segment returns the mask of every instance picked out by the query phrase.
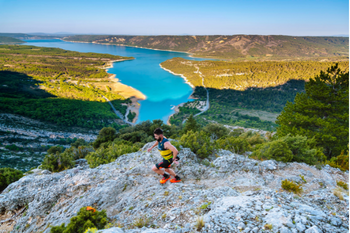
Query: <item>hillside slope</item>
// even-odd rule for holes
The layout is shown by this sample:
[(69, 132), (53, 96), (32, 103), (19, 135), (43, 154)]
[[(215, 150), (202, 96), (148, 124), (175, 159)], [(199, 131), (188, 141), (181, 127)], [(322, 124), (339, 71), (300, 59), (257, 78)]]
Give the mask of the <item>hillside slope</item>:
[(37, 35), (33, 35), (22, 33), (0, 33), (0, 36), (7, 37), (15, 38), (18, 39), (22, 40), (33, 39), (54, 39), (59, 38), (64, 36), (60, 36), (56, 35), (55, 36)]
[(25, 43), (24, 41), (14, 38), (5, 36), (0, 36), (0, 44), (16, 44)]
[[(115, 86), (116, 81), (113, 75), (106, 72), (106, 70), (113, 62), (133, 59), (133, 57), (126, 57), (108, 54), (88, 53), (82, 53), (55, 48), (50, 48), (20, 45), (0, 45), (0, 112), (16, 114), (56, 124), (65, 127), (77, 126), (88, 128), (96, 128), (97, 125), (105, 124), (105, 126), (115, 123), (124, 124), (124, 122), (112, 112), (108, 100), (110, 100), (116, 109), (124, 115), (128, 109), (126, 105), (132, 101), (121, 95)], [(120, 122), (115, 121), (116, 117)]]
[(133, 46), (155, 49), (179, 51), (188, 52), (200, 57), (210, 57), (230, 59), (262, 59), (266, 60), (271, 59), (287, 59), (310, 58), (341, 56), (349, 56), (349, 38), (345, 37), (301, 37), (293, 36), (271, 35), (266, 36), (262, 35), (232, 35), (228, 36), (224, 35), (202, 36), (130, 36), (108, 35), (76, 35), (62, 38), (67, 41), (84, 42)]
[[(272, 226), (272, 229), (263, 232), (348, 232), (349, 218), (348, 206), (349, 202), (348, 192), (336, 186), (339, 180), (348, 183), (348, 174), (326, 165), (321, 171), (312, 166), (299, 163), (285, 163), (273, 161), (258, 161), (222, 150), (208, 167), (198, 162), (196, 155), (186, 148), (180, 150), (181, 161), (176, 170), (184, 181), (174, 184), (168, 183), (162, 186), (159, 182), (160, 177), (150, 169), (160, 158), (159, 152), (155, 149), (150, 153), (144, 152), (154, 143), (148, 143), (138, 152), (123, 155), (113, 162), (91, 169), (81, 159), (79, 167), (52, 174), (46, 170), (36, 169), (19, 180), (9, 185), (0, 195), (0, 232), (50, 232), (49, 225), (54, 226), (69, 222), (82, 206), (93, 206), (99, 210), (106, 209), (109, 219), (116, 227), (98, 232), (195, 232), (195, 223), (199, 216), (203, 216), (205, 225), (200, 232), (262, 232)], [(281, 189), (281, 182), (284, 178), (302, 183), (303, 191), (299, 197)], [(140, 219), (150, 219), (149, 226), (141, 229), (133, 229), (133, 223)], [(344, 196), (342, 200), (332, 193), (335, 189)], [(306, 184), (301, 177), (304, 176)]]
[(51, 48), (22, 45), (0, 45), (0, 167), (10, 167), (26, 171), (39, 164), (49, 146), (58, 144), (66, 146), (72, 143), (74, 138), (83, 138), (88, 141), (96, 137), (97, 133), (93, 131), (104, 126), (113, 125), (117, 128), (126, 126), (124, 116), (133, 100), (124, 93), (134, 94), (141, 93), (120, 83), (114, 76), (106, 71), (115, 61), (129, 60), (134, 58), (108, 54), (88, 53), (82, 53), (55, 48)]

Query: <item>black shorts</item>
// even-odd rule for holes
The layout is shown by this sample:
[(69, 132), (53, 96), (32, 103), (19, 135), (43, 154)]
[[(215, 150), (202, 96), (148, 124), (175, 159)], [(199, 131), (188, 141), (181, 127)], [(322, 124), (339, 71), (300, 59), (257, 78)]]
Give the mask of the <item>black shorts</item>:
[(168, 159), (170, 160), (165, 160), (163, 157), (163, 161), (155, 165), (157, 168), (157, 169), (164, 168), (170, 168), (170, 167), (173, 162), (173, 158)]

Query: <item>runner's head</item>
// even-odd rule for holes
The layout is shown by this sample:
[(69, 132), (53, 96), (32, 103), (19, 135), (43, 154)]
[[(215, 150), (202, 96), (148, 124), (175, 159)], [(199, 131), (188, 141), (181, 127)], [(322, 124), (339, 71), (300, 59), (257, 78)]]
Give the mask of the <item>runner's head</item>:
[(154, 136), (156, 140), (160, 142), (162, 140), (163, 136), (163, 130), (160, 128), (156, 128), (154, 131)]

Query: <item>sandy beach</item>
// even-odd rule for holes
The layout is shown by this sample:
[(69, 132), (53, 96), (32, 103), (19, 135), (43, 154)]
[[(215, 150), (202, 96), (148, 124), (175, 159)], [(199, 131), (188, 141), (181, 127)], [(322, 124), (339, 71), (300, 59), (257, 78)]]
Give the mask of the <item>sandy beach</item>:
[[(119, 81), (119, 80), (114, 73), (108, 78), (112, 85), (110, 86), (113, 92), (117, 92), (118, 93), (126, 98), (136, 97), (138, 99), (142, 100), (146, 99), (146, 97), (143, 93), (136, 89), (130, 86), (124, 84)], [(108, 61), (106, 65), (101, 68), (106, 69), (106, 70), (108, 74), (108, 69), (113, 67), (113, 63), (116, 62), (118, 62), (127, 60), (129, 59), (117, 59), (119, 60), (114, 60)]]
[[(146, 97), (143, 93), (136, 89), (130, 86), (124, 84), (119, 81), (119, 80), (114, 73), (108, 77), (110, 84), (108, 85), (112, 90), (112, 91), (117, 93), (121, 95), (126, 98), (130, 98), (132, 102), (132, 103), (127, 106), (130, 110), (130, 112), (135, 112), (136, 114), (135, 118), (134, 118), (132, 123), (135, 123), (137, 120), (139, 115), (140, 103), (137, 102), (140, 100), (144, 100), (147, 98)], [(116, 60), (108, 61), (107, 64), (102, 68), (106, 69), (106, 70), (108, 74), (108, 69), (113, 67), (113, 63), (126, 60), (127, 59), (118, 59), (120, 60)]]
[(130, 86), (124, 84), (119, 81), (119, 79), (117, 79), (115, 73), (108, 78), (109, 80), (112, 84), (108, 86), (110, 86), (113, 92), (116, 92), (121, 95), (127, 98), (135, 97), (140, 100), (145, 100), (146, 98), (146, 97), (143, 93), (136, 89)]
[(135, 97), (132, 97), (131, 100), (132, 102), (129, 107), (130, 111), (131, 112), (135, 112), (136, 114), (136, 115), (132, 122), (133, 123), (135, 124), (137, 120), (139, 115), (140, 103), (137, 101), (141, 100)]

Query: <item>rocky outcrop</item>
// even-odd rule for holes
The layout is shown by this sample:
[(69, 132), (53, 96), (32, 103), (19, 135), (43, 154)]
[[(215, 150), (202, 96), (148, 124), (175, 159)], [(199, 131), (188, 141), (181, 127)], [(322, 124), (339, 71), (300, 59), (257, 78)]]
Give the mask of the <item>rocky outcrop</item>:
[[(169, 182), (164, 185), (159, 184), (160, 176), (151, 171), (151, 167), (162, 159), (155, 148), (150, 154), (145, 151), (154, 143), (148, 143), (138, 152), (123, 155), (113, 162), (91, 169), (84, 160), (79, 160), (77, 167), (57, 173), (36, 169), (19, 180), (9, 185), (0, 195), (0, 232), (50, 232), (50, 227), (69, 222), (71, 217), (75, 216), (82, 206), (93, 206), (99, 210), (106, 209), (108, 217), (115, 227), (98, 231), (107, 233), (118, 232), (128, 233), (133, 232), (197, 232), (197, 222), (204, 222), (201, 232), (342, 232), (348, 232), (349, 218), (349, 193), (336, 185), (338, 180), (348, 183), (348, 174), (327, 165), (321, 169), (301, 163), (283, 163), (272, 160), (262, 161), (254, 160), (244, 156), (221, 150), (212, 161), (206, 160), (199, 163), (196, 155), (187, 148), (180, 150), (181, 161), (175, 170), (182, 178), (183, 182), (173, 184)], [(300, 196), (281, 189), (281, 182), (284, 178), (302, 183), (303, 191)], [(147, 227), (137, 228), (132, 225), (140, 219), (148, 221)], [(334, 190), (338, 192), (336, 197)]]

